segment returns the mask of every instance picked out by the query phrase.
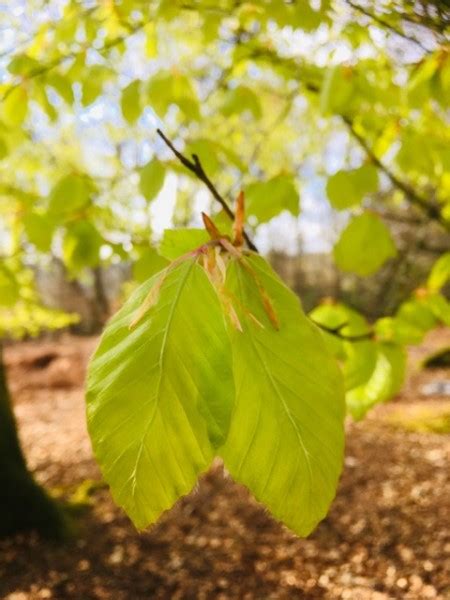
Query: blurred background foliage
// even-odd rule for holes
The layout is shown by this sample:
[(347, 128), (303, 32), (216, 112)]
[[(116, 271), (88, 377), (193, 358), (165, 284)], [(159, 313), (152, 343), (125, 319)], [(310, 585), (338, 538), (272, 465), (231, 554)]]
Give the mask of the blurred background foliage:
[(230, 226), (220, 208), (156, 135), (159, 126), (185, 155), (197, 154), (210, 178), (231, 202), (242, 188), (246, 191), (248, 230), (262, 252), (271, 253), (275, 265), (324, 329), (331, 349), (342, 362), (347, 382), (349, 410), (358, 418), (372, 405), (393, 395), (402, 383), (405, 361), (404, 345), (420, 342), (427, 331), (440, 323), (450, 324), (450, 304), (445, 293), (450, 275), (450, 131), (448, 125), (450, 86), (449, 9), (445, 2), (319, 0), (265, 1), (66, 1), (11, 2), (11, 9), (0, 15), (2, 32), (0, 103), (0, 334), (5, 337), (35, 334), (42, 329), (66, 327), (81, 317), (81, 330), (92, 331), (102, 325), (122, 293), (151, 275), (186, 249), (202, 242), (200, 211), (207, 210), (224, 232)]

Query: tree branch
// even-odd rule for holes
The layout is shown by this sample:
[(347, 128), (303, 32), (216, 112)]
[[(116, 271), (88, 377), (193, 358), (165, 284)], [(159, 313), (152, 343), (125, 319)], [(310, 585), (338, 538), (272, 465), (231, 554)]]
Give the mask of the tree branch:
[[(234, 221), (235, 217), (234, 213), (226, 201), (211, 181), (204, 170), (204, 169), (197, 154), (192, 154), (192, 160), (188, 159), (185, 155), (181, 153), (159, 128), (156, 132), (174, 154), (179, 161), (190, 171), (195, 174), (198, 179), (203, 182), (210, 191), (215, 199), (219, 202), (223, 209), (230, 219)], [(316, 326), (324, 331), (345, 341), (355, 342), (365, 340), (375, 339), (375, 334), (372, 330), (364, 334), (352, 335), (345, 335), (340, 332), (348, 323), (342, 324), (334, 328), (328, 327), (311, 319)], [(255, 245), (244, 231), (243, 236), (249, 248), (258, 253), (258, 251)]]
[[(442, 215), (438, 206), (429, 202), (407, 182), (396, 175), (376, 156), (366, 139), (355, 130), (353, 119), (347, 115), (341, 113), (336, 115), (340, 117), (349, 130), (352, 136), (359, 144), (366, 154), (371, 160), (388, 178), (394, 187), (402, 191), (411, 204), (421, 209), (429, 219), (439, 223), (446, 231), (450, 231), (450, 224)], [(321, 89), (319, 84), (300, 77), (298, 73), (299, 66), (294, 58), (284, 58), (277, 55), (271, 50), (264, 48), (255, 48), (249, 56), (255, 59), (259, 58), (279, 64), (291, 67), (293, 75), (305, 89), (315, 94), (320, 94)]]
[(398, 189), (402, 191), (411, 203), (421, 209), (427, 216), (431, 220), (439, 222), (447, 231), (450, 231), (450, 224), (442, 215), (438, 206), (429, 202), (411, 186), (393, 173), (376, 155), (364, 137), (356, 131), (353, 121), (350, 117), (341, 114), (341, 118), (348, 128), (352, 136), (359, 144), (376, 167), (385, 174), (394, 186)]
[(398, 29), (393, 25), (378, 15), (371, 12), (367, 9), (355, 3), (351, 0), (346, 0), (347, 4), (353, 8), (356, 11), (364, 15), (382, 27), (391, 31), (396, 35), (406, 40), (415, 44), (423, 51), (429, 54), (430, 50), (423, 45), (420, 41), (413, 36), (409, 35)]
[(344, 341), (356, 342), (366, 340), (371, 340), (375, 339), (375, 331), (371, 330), (365, 333), (352, 335), (346, 335), (341, 333), (342, 329), (346, 327), (348, 323), (343, 323), (336, 327), (329, 327), (316, 321), (313, 319), (310, 320), (318, 327), (324, 331)]
[[(234, 213), (224, 198), (219, 192), (206, 173), (200, 161), (199, 157), (195, 154), (191, 155), (193, 160), (189, 159), (179, 151), (176, 148), (160, 129), (157, 129), (157, 134), (171, 150), (180, 162), (198, 178), (209, 190), (213, 196), (219, 203), (229, 218), (233, 221), (235, 217)], [(254, 251), (258, 252), (257, 248), (245, 231), (244, 234), (244, 238), (249, 248)]]

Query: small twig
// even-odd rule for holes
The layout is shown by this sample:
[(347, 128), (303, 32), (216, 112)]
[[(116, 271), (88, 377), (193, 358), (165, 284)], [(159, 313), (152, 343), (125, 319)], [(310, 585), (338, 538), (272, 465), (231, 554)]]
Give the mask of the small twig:
[[(178, 159), (186, 168), (196, 175), (199, 180), (203, 182), (205, 186), (209, 189), (214, 198), (218, 201), (229, 218), (234, 221), (235, 217), (234, 213), (224, 198), (219, 192), (206, 173), (197, 154), (192, 155), (192, 160), (189, 159), (179, 151), (160, 129), (157, 129), (157, 133)], [(258, 252), (257, 248), (245, 231), (243, 236), (249, 248), (254, 251)]]
[(261, 137), (257, 144), (255, 145), (252, 153), (249, 159), (250, 164), (255, 162), (263, 146), (267, 141), (267, 139), (285, 119), (291, 108), (292, 102), (294, 99), (297, 92), (293, 91), (288, 94), (284, 99), (286, 103), (270, 125), (265, 129), (261, 133)]
[(400, 178), (392, 172), (386, 164), (380, 160), (371, 147), (366, 139), (355, 129), (353, 120), (349, 116), (341, 115), (341, 118), (348, 128), (351, 135), (359, 144), (373, 164), (384, 173), (395, 187), (403, 192), (411, 204), (416, 206), (422, 210), (428, 217), (431, 221), (436, 221), (449, 232), (450, 224), (443, 216), (438, 206), (429, 202), (408, 183)]
[(385, 29), (388, 29), (396, 35), (404, 39), (417, 45), (424, 52), (428, 53), (431, 51), (421, 43), (418, 39), (413, 36), (406, 33), (397, 28), (382, 17), (361, 6), (357, 4), (351, 0), (347, 0), (347, 3), (356, 11), (364, 15)]
[[(428, 218), (438, 223), (449, 232), (450, 230), (450, 224), (443, 216), (437, 204), (432, 204), (408, 182), (398, 176), (382, 161), (378, 158), (368, 142), (355, 128), (353, 119), (347, 114), (340, 113), (336, 116), (339, 116), (347, 127), (350, 133), (364, 151), (373, 164), (387, 176), (393, 186), (403, 192), (407, 200), (413, 205), (421, 209), (426, 214)], [(258, 48), (253, 51), (251, 56), (255, 59), (261, 58), (266, 60), (270, 60), (280, 64), (289, 65), (294, 69), (299, 68), (294, 59), (284, 59), (275, 54), (270, 50)], [(307, 90), (315, 94), (320, 94), (321, 89), (317, 83), (305, 80), (298, 81)]]
[(346, 335), (341, 333), (342, 329), (346, 327), (348, 323), (343, 323), (336, 327), (329, 327), (316, 321), (313, 319), (311, 319), (314, 324), (318, 327), (324, 331), (341, 339), (344, 341), (349, 341), (354, 342), (366, 340), (371, 340), (375, 338), (375, 333), (371, 330), (365, 333), (352, 335)]
[[(225, 212), (231, 220), (235, 221), (235, 215), (225, 199), (218, 191), (205, 172), (197, 154), (192, 154), (192, 161), (179, 151), (160, 129), (157, 130), (158, 135), (170, 149), (181, 163), (189, 170), (196, 175), (197, 178), (204, 183), (211, 192), (214, 197), (220, 204)], [(313, 323), (322, 330), (345, 341), (355, 342), (365, 340), (374, 339), (375, 335), (373, 330), (363, 334), (353, 335), (345, 335), (340, 332), (348, 323), (344, 323), (335, 328), (328, 327), (313, 320)], [(244, 231), (243, 236), (249, 248), (258, 253), (258, 251), (254, 243), (250, 240), (248, 236)]]

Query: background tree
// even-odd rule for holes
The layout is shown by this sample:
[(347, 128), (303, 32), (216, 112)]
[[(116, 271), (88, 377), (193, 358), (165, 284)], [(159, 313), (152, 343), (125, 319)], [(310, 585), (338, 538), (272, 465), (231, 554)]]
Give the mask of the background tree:
[(32, 273), (13, 258), (3, 259), (0, 268), (0, 447), (1, 451), (0, 468), (2, 484), (0, 492), (0, 508), (4, 516), (0, 521), (0, 537), (24, 530), (35, 529), (45, 536), (58, 539), (64, 538), (69, 532), (69, 522), (61, 509), (34, 480), (27, 467), (25, 458), (21, 448), (9, 394), (5, 366), (3, 360), (3, 342), (4, 338), (21, 337), (28, 334), (35, 335), (41, 331), (65, 327), (76, 321), (76, 317), (48, 309), (40, 305), (33, 283)]

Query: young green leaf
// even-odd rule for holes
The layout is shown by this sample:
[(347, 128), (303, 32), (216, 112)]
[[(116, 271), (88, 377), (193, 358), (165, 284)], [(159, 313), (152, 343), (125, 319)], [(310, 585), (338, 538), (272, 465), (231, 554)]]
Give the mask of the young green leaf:
[(0, 264), (0, 306), (11, 306), (15, 304), (19, 297), (19, 286), (13, 273), (4, 265)]
[[(227, 272), (226, 289), (232, 300), (243, 330), (239, 331), (231, 320), (228, 325), (232, 346), (236, 399), (229, 436), (220, 452), (231, 475), (250, 489), (258, 500), (264, 503), (274, 515), (299, 535), (308, 535), (325, 515), (335, 494), (337, 481), (342, 467), (344, 438), (343, 427), (344, 403), (342, 378), (335, 362), (327, 352), (321, 335), (302, 311), (297, 297), (282, 282), (262, 257), (252, 256), (241, 260), (231, 259)], [(279, 323), (279, 330), (273, 326), (257, 288), (256, 280), (272, 301)]]
[(82, 90), (82, 95), (81, 99), (83, 106), (88, 106), (94, 102), (101, 95), (105, 83), (112, 75), (113, 71), (102, 65), (94, 65), (85, 69), (83, 73)]
[(206, 138), (198, 138), (187, 142), (185, 150), (185, 154), (188, 156), (197, 155), (205, 170), (210, 176), (216, 175), (220, 168), (220, 162), (219, 157), (221, 157), (223, 153), (218, 143)]
[(1, 113), (2, 118), (6, 125), (13, 128), (20, 126), (26, 118), (28, 110), (28, 96), (27, 91), (23, 86), (19, 86), (12, 89), (12, 90), (2, 102)]
[(378, 338), (383, 341), (406, 345), (409, 344), (419, 344), (423, 339), (425, 331), (409, 321), (404, 320), (396, 317), (384, 317), (377, 320), (374, 327), (376, 333)]
[(72, 224), (67, 228), (63, 242), (63, 257), (66, 264), (74, 271), (87, 267), (93, 267), (97, 265), (100, 259), (99, 254), (103, 240), (99, 232), (91, 222), (82, 220)]
[(94, 102), (98, 98), (102, 92), (103, 84), (100, 80), (96, 80), (90, 77), (85, 79), (82, 83), (82, 102), (83, 106), (88, 106)]
[(406, 353), (403, 347), (393, 344), (378, 344), (377, 361), (371, 376), (366, 383), (347, 392), (346, 399), (348, 409), (354, 419), (361, 419), (367, 412), (372, 407), (376, 404), (383, 402), (389, 399), (397, 393), (403, 384), (406, 364)]
[(170, 105), (176, 104), (189, 120), (197, 120), (200, 116), (200, 112), (198, 100), (195, 90), (190, 79), (183, 74), (178, 72), (176, 73), (168, 71), (160, 71), (150, 79), (147, 92), (149, 105), (157, 112), (160, 117), (164, 116)]
[(450, 252), (447, 252), (442, 255), (439, 258), (434, 264), (428, 279), (428, 287), (433, 291), (439, 291), (447, 282), (450, 278)]
[(396, 313), (396, 318), (402, 321), (407, 321), (413, 326), (426, 332), (433, 328), (436, 324), (436, 318), (431, 308), (425, 300), (420, 298), (413, 298), (401, 304)]
[(426, 302), (432, 311), (434, 316), (445, 325), (450, 326), (450, 302), (441, 294), (435, 293), (426, 298)]
[(28, 76), (35, 70), (39, 68), (40, 66), (39, 62), (34, 59), (26, 54), (18, 54), (13, 57), (9, 64), (7, 68), (9, 72), (15, 75)]
[[(124, 508), (138, 528), (142, 528), (153, 522), (180, 497), (192, 489), (199, 474), (209, 466), (215, 448), (223, 443), (227, 434), (234, 393), (231, 365), (231, 352), (218, 299), (204, 271), (193, 257), (155, 276), (140, 287), (108, 325), (89, 369), (87, 398), (89, 428), (94, 450), (116, 502)], [(160, 286), (154, 302), (131, 330), (130, 324), (155, 285)]]
[(133, 277), (137, 282), (142, 283), (147, 280), (156, 273), (163, 269), (168, 265), (168, 261), (157, 253), (155, 249), (151, 247), (147, 247), (142, 249), (141, 250), (138, 259), (134, 262), (132, 272), (133, 270)]
[(7, 156), (9, 151), (7, 143), (1, 138), (0, 139), (0, 160), (2, 160)]
[(366, 212), (353, 218), (344, 230), (334, 249), (334, 257), (337, 265), (344, 271), (350, 271), (362, 276), (366, 276), (376, 272), (388, 259), (396, 255), (396, 248), (388, 228), (378, 216), (370, 212)]
[(265, 182), (259, 182), (249, 185), (246, 190), (246, 200), (247, 214), (255, 216), (260, 223), (268, 221), (279, 214), (285, 209), (294, 215), (299, 215), (300, 204), (299, 195), (292, 177), (287, 175), (278, 175)]
[(345, 113), (349, 110), (349, 106), (351, 102), (353, 91), (353, 75), (350, 68), (340, 65), (336, 65), (330, 67), (326, 70), (320, 96), (320, 107), (322, 112), (326, 115), (334, 113)]
[(58, 117), (58, 113), (54, 105), (50, 101), (48, 97), (46, 87), (39, 85), (35, 85), (34, 92), (34, 100), (38, 103), (52, 123), (56, 121)]
[(377, 347), (375, 342), (371, 340), (362, 340), (354, 342), (345, 342), (345, 351), (346, 355), (343, 367), (343, 371), (345, 386), (345, 390), (350, 390), (364, 384), (371, 376), (376, 366), (377, 358)]
[(84, 207), (89, 203), (92, 187), (89, 178), (81, 176), (77, 174), (70, 174), (65, 176), (56, 183), (49, 196), (49, 213), (56, 216), (64, 216), (71, 212), (75, 211)]
[(240, 114), (246, 111), (249, 111), (255, 119), (261, 118), (262, 112), (260, 103), (257, 95), (249, 88), (245, 86), (240, 86), (228, 91), (225, 96), (225, 100), (220, 109), (222, 114), (227, 117), (234, 114)]
[(195, 228), (183, 228), (179, 229), (165, 229), (159, 248), (159, 253), (164, 257), (171, 260), (175, 259), (209, 241), (210, 238), (205, 229)]
[(55, 224), (49, 216), (45, 214), (30, 212), (23, 217), (23, 222), (26, 234), (29, 241), (36, 246), (37, 249), (42, 252), (46, 252), (50, 249), (54, 231)]
[(378, 176), (376, 168), (370, 165), (364, 165), (357, 169), (349, 171), (340, 170), (328, 179), (326, 190), (331, 204), (335, 209), (342, 210), (360, 204), (365, 195), (375, 192), (378, 186)]
[(147, 201), (153, 200), (161, 190), (164, 184), (166, 171), (164, 165), (156, 159), (153, 159), (142, 168), (140, 175), (140, 191)]
[(310, 316), (314, 322), (334, 330), (344, 336), (360, 336), (370, 333), (370, 327), (366, 318), (356, 310), (342, 303), (341, 302), (325, 302), (316, 307), (311, 311)]
[(67, 104), (72, 105), (74, 101), (74, 95), (72, 85), (70, 79), (54, 71), (50, 71), (46, 77), (46, 83), (54, 89), (59, 95)]
[(122, 113), (127, 122), (131, 124), (135, 123), (139, 117), (142, 111), (141, 100), (141, 80), (135, 80), (123, 89), (121, 100), (121, 107)]

